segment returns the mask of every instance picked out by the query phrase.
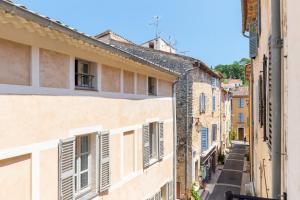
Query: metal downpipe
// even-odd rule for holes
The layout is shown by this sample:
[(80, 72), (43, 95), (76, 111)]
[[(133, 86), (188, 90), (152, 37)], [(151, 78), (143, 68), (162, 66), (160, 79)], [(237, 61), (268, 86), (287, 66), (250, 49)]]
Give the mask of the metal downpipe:
[(271, 18), (272, 40), (272, 63), (271, 68), (272, 66), (272, 78), (271, 99), (273, 100), (272, 117), (273, 117), (272, 124), (272, 198), (280, 198), (281, 192), (281, 50), (282, 46), (281, 33), (280, 5), (280, 0), (271, 0)]

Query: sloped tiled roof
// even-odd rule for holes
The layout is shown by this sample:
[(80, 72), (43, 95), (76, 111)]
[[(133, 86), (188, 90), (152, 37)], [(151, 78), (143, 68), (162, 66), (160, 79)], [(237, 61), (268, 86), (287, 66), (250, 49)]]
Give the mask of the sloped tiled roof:
[(249, 94), (248, 87), (238, 87), (231, 90), (231, 92), (233, 97), (242, 96), (248, 96)]
[(220, 74), (215, 72), (207, 66), (201, 61), (197, 59), (190, 57), (178, 54), (170, 53), (162, 51), (144, 47), (134, 44), (129, 44), (114, 40), (110, 40), (110, 45), (117, 48), (134, 55), (140, 57), (141, 57), (148, 61), (158, 65), (169, 69), (178, 73), (182, 74), (187, 70), (192, 68), (195, 66), (193, 66), (195, 62), (199, 62), (200, 63), (203, 70), (205, 70), (213, 76), (219, 78), (223, 77)]

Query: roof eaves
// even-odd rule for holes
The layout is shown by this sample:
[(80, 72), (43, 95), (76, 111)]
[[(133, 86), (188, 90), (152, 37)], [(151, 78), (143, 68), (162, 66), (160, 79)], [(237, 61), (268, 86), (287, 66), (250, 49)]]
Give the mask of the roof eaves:
[(163, 68), (153, 63), (129, 53), (116, 48), (109, 45), (83, 33), (78, 32), (77, 30), (73, 28), (63, 24), (60, 22), (33, 12), (29, 10), (24, 6), (19, 6), (10, 1), (6, 0), (0, 0), (0, 10), (22, 17), (27, 20), (32, 21), (44, 27), (48, 27), (61, 32), (72, 37), (77, 39), (82, 40), (88, 43), (99, 47), (106, 50), (124, 57), (146, 65), (149, 65), (154, 68), (177, 77), (179, 76), (179, 73), (171, 71), (171, 70)]

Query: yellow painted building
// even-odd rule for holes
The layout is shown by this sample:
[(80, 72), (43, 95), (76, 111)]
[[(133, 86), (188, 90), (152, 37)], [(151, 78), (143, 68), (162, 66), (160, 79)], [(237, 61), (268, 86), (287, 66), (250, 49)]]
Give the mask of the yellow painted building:
[(245, 137), (248, 143), (249, 141), (250, 126), (249, 109), (249, 104), (248, 87), (237, 87), (232, 90), (232, 121), (232, 131), (235, 135), (235, 139), (240, 140), (244, 140)]

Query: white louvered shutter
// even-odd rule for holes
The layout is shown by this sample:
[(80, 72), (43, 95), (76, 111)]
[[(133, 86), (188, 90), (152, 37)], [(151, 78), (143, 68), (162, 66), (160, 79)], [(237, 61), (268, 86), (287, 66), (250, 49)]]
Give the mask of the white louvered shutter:
[(159, 192), (155, 194), (155, 200), (161, 200), (161, 192)]
[(255, 58), (257, 54), (258, 41), (257, 40), (258, 37), (257, 32), (257, 25), (256, 21), (252, 21), (254, 22), (250, 22), (249, 27), (249, 48), (250, 58)]
[(75, 145), (76, 145), (75, 141), (75, 137), (74, 137), (63, 140), (60, 140), (59, 147), (59, 199), (62, 200), (72, 200), (74, 199), (75, 187), (74, 181), (75, 165)]
[(110, 136), (109, 131), (103, 131), (98, 135), (100, 144), (98, 145), (100, 146), (99, 151), (100, 149), (99, 156), (100, 160), (99, 161), (99, 181), (100, 179), (99, 187), (99, 191), (102, 192), (108, 189), (110, 185), (111, 180), (110, 167)]
[(164, 155), (164, 123), (162, 122), (157, 123), (159, 124), (159, 159), (163, 159)]
[(148, 167), (150, 164), (150, 143), (149, 138), (150, 140), (149, 135), (149, 124), (144, 124), (143, 127), (143, 162), (144, 168)]
[(168, 200), (173, 200), (173, 181), (170, 181), (168, 184)]

